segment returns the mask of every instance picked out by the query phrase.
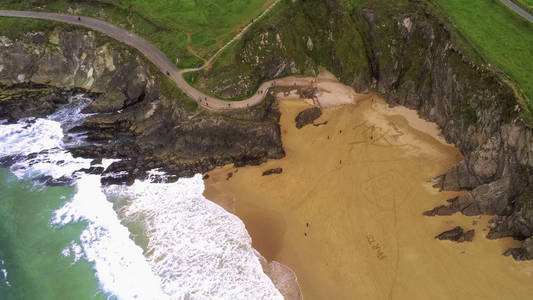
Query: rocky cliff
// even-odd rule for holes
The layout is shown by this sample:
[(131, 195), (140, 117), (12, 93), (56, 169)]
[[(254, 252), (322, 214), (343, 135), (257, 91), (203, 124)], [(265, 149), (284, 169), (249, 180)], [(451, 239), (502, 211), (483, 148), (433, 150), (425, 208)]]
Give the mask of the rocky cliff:
[(256, 107), (237, 113), (221, 115), (208, 112), (200, 109), (141, 56), (136, 52), (95, 33), (88, 31), (59, 27), (51, 32), (28, 33), (15, 40), (0, 36), (0, 118), (14, 122), (21, 118), (31, 116), (45, 116), (67, 101), (70, 95), (81, 92), (88, 93), (96, 99), (85, 110), (90, 116), (86, 118), (84, 124), (72, 130), (86, 132), (89, 144), (70, 149), (75, 155), (93, 158), (121, 158), (104, 172), (103, 180), (107, 182), (130, 182), (134, 179), (145, 177), (147, 170), (160, 167), (176, 177), (205, 172), (217, 166), (232, 163), (237, 165), (258, 164), (269, 158), (280, 158), (284, 156), (278, 123), (279, 113), (272, 99)]
[(313, 74), (319, 65), (328, 68), (345, 83), (354, 86), (360, 93), (371, 90), (382, 94), (392, 105), (401, 104), (419, 111), (420, 116), (439, 125), (445, 138), (456, 145), (465, 156), (465, 160), (437, 179), (437, 187), (443, 190), (464, 190), (465, 194), (425, 214), (430, 215), (460, 212), (469, 215), (489, 214), (497, 216), (488, 237), (493, 238), (509, 236), (522, 240), (529, 239), (525, 247), (509, 251), (518, 259), (533, 259), (533, 195), (532, 191), (533, 143), (533, 130), (521, 120), (519, 103), (512, 89), (493, 71), (485, 67), (475, 54), (461, 50), (464, 44), (438, 12), (425, 1), (357, 1), (309, 0), (284, 2), (283, 11), (276, 12), (247, 34), (237, 46), (231, 59), (224, 58), (197, 77), (198, 84), (225, 97), (246, 94), (263, 80), (291, 74)]
[[(533, 146), (532, 141), (533, 131), (520, 118), (520, 108), (512, 88), (502, 82), (494, 72), (478, 65), (457, 47), (450, 32), (441, 20), (424, 7), (416, 6), (401, 13), (387, 14), (375, 9), (362, 9), (354, 16), (360, 20), (372, 73), (373, 88), (384, 95), (389, 102), (417, 109), (422, 117), (439, 125), (445, 138), (456, 145), (465, 156), (465, 160), (440, 177), (436, 186), (444, 190), (465, 190), (464, 194), (455, 199), (451, 199), (445, 213), (461, 212), (467, 215), (487, 214), (500, 216), (488, 235), (489, 238), (512, 236), (518, 239), (524, 239), (533, 236), (533, 219), (530, 214), (533, 201), (530, 193)], [(531, 259), (533, 253), (519, 252)], [(390, 40), (382, 37), (389, 37), (392, 30), (394, 39)], [(431, 212), (439, 215), (441, 207)]]

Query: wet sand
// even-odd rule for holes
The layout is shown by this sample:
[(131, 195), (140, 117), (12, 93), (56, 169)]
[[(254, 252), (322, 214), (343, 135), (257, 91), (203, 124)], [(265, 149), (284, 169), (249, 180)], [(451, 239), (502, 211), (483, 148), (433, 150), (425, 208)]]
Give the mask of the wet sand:
[[(283, 141), (287, 156), (281, 160), (273, 160), (261, 165), (235, 169), (232, 165), (214, 170), (206, 181), (206, 197), (220, 204), (243, 220), (253, 240), (254, 247), (269, 260), (276, 260), (295, 271), (305, 299), (529, 299), (533, 293), (533, 262), (517, 262), (500, 254), (507, 248), (518, 244), (511, 239), (489, 240), (485, 238), (489, 217), (476, 218), (459, 215), (447, 217), (424, 217), (422, 212), (444, 203), (446, 199), (456, 196), (458, 192), (437, 192), (428, 180), (444, 172), (461, 159), (460, 153), (451, 145), (445, 144), (435, 125), (419, 119), (414, 112), (401, 107), (389, 108), (384, 101), (375, 96), (360, 100), (355, 104), (326, 109), (318, 122), (328, 121), (327, 125), (317, 127), (310, 125), (300, 130), (295, 128), (294, 118), (299, 111), (312, 106), (302, 100), (285, 100), (280, 102)], [(435, 240), (434, 236), (458, 225), (477, 231), (472, 243), (457, 243)], [(283, 168), (283, 174), (262, 176), (263, 171), (279, 167)], [(233, 172), (233, 176), (226, 181), (228, 172)]]

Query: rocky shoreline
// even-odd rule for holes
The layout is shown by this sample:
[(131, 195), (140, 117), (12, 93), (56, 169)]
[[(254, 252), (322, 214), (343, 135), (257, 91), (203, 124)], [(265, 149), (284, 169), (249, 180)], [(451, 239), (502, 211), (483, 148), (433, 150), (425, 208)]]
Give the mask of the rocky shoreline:
[[(315, 74), (318, 66), (326, 67), (344, 83), (353, 87), (359, 92), (376, 91), (392, 105), (402, 105), (418, 111), (420, 116), (439, 125), (447, 142), (455, 144), (465, 156), (465, 160), (437, 179), (436, 187), (445, 191), (466, 191), (463, 195), (427, 214), (434, 215), (460, 212), (469, 215), (496, 215), (496, 221), (488, 234), (489, 238), (512, 237), (519, 240), (533, 241), (533, 129), (522, 120), (519, 98), (511, 86), (486, 63), (461, 50), (462, 37), (450, 27), (450, 23), (425, 1), (408, 1), (392, 6), (384, 1), (376, 1), (353, 8), (348, 7), (345, 2), (332, 0), (313, 0), (309, 1), (294, 1), (285, 12), (247, 33), (236, 51), (237, 61), (242, 63), (243, 74), (234, 74), (228, 66), (216, 65), (198, 76), (207, 83), (218, 81), (209, 78), (220, 78), (222, 83), (205, 87), (215, 93), (237, 96), (255, 86), (261, 81), (294, 74)], [(533, 246), (521, 249), (527, 254), (520, 257), (533, 257)], [(300, 26), (281, 26), (293, 19), (298, 19)], [(266, 70), (262, 79), (255, 75), (254, 70)], [(330, 20), (316, 27), (316, 20)], [(293, 36), (302, 36), (296, 41)]]
[[(43, 117), (52, 113), (61, 105), (67, 103), (70, 96), (79, 93), (84, 93), (95, 99), (83, 112), (90, 113), (82, 125), (75, 127), (70, 131), (86, 133), (88, 144), (68, 148), (73, 155), (88, 158), (116, 158), (122, 160), (112, 164), (105, 170), (95, 169), (90, 172), (103, 172), (102, 181), (107, 184), (116, 183), (133, 183), (134, 179), (145, 178), (148, 170), (159, 168), (168, 173), (170, 179), (189, 177), (197, 173), (205, 173), (215, 167), (232, 163), (238, 166), (261, 163), (268, 159), (284, 157), (278, 122), (279, 112), (272, 98), (257, 106), (238, 113), (214, 114), (200, 109), (188, 109), (185, 97), (179, 90), (165, 92), (165, 78), (151, 67), (140, 55), (90, 31), (58, 29), (48, 33), (29, 33), (17, 40), (12, 41), (5, 37), (0, 37), (0, 118), (12, 122), (28, 117)], [(3, 165), (9, 165), (9, 160), (4, 160)]]
[[(446, 140), (457, 145), (466, 159), (437, 179), (437, 188), (448, 191), (466, 191), (463, 195), (427, 214), (446, 214), (459, 212), (469, 215), (489, 214), (497, 216), (488, 238), (512, 237), (526, 242), (533, 239), (533, 129), (522, 121), (516, 93), (496, 73), (461, 51), (447, 23), (420, 2), (415, 1), (393, 7), (378, 5), (350, 10), (339, 1), (329, 0), (295, 1), (283, 17), (292, 18), (298, 16), (301, 24), (312, 24), (316, 19), (332, 20), (315, 33), (311, 31), (303, 35), (308, 37), (296, 42), (292, 38), (301, 29), (292, 27), (258, 26), (247, 33), (237, 48), (238, 61), (248, 65), (247, 69), (265, 76), (234, 75), (232, 68), (217, 69), (217, 64), (199, 78), (228, 78), (214, 91), (232, 91), (228, 95), (236, 96), (248, 92), (262, 80), (298, 73), (313, 73), (315, 65), (319, 63), (332, 71), (340, 80), (362, 92), (372, 90), (381, 94), (392, 105), (401, 105), (418, 110), (421, 117), (439, 125)], [(80, 88), (100, 95), (89, 110), (100, 114), (89, 117), (78, 130), (87, 130), (91, 141), (98, 145), (71, 149), (78, 156), (123, 158), (104, 172), (114, 175), (126, 170), (129, 175), (122, 177), (105, 176), (112, 182), (130, 182), (135, 178), (143, 177), (147, 169), (160, 168), (177, 176), (187, 176), (229, 163), (240, 165), (261, 163), (268, 159), (284, 157), (278, 122), (279, 113), (272, 98), (249, 111), (217, 116), (201, 110), (188, 111), (180, 100), (162, 95), (161, 81), (139, 55), (121, 47), (115, 49), (91, 32), (57, 30), (51, 33), (31, 33), (14, 42), (2, 36), (0, 40), (0, 83), (4, 87), (27, 83), (42, 84), (69, 89)], [(520, 257), (533, 258), (533, 249), (527, 242), (520, 251)], [(328, 57), (319, 62), (315, 61), (317, 57)], [(294, 49), (301, 55), (296, 59)]]

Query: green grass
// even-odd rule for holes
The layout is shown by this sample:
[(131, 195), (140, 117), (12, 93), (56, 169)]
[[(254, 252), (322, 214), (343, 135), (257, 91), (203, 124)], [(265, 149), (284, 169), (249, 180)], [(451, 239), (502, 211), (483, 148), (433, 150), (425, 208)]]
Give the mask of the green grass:
[[(45, 32), (51, 32), (54, 28), (58, 26), (58, 23), (27, 19), (28, 20), (23, 20), (16, 18), (6, 18), (2, 17), (0, 20), (0, 35), (5, 36), (11, 39), (15, 39), (23, 36), (25, 33), (38, 31)], [(67, 27), (73, 27), (73, 26), (62, 24), (62, 26)]]
[(67, 0), (33, 1), (12, 1), (1, 2), (0, 9), (40, 10), (56, 12), (67, 12), (69, 8), (78, 9), (79, 14), (91, 16), (100, 18), (140, 35), (152, 42), (180, 67), (190, 67), (201, 64), (213, 54), (228, 41), (243, 27), (262, 12), (273, 0), (172, 0), (89, 0), (76, 2)]
[(185, 109), (185, 110), (190, 112), (198, 109), (198, 103), (187, 96), (176, 86), (176, 84), (167, 77), (162, 74), (159, 74), (160, 82), (161, 94), (174, 100), (177, 96), (178, 103), (179, 101)]
[(526, 98), (521, 101), (524, 112), (523, 116), (526, 120), (533, 121), (533, 104), (531, 100), (533, 96), (533, 25), (513, 12), (497, 0), (472, 0), (468, 1), (458, 0), (435, 0), (455, 25), (470, 41), (479, 53), (483, 56), (484, 60), (503, 73), (504, 81), (508, 77), (518, 84), (517, 92)]

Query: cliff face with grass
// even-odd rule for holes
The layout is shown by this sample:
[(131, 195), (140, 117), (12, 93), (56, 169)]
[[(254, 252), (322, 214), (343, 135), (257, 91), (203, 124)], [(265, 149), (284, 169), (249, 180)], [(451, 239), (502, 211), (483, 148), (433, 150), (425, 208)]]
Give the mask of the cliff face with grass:
[(283, 2), (284, 10), (275, 12), (259, 26), (247, 34), (231, 53), (225, 55), (209, 69), (193, 78), (196, 84), (222, 96), (237, 96), (249, 93), (262, 81), (291, 74), (313, 74), (319, 65), (328, 68), (345, 83), (353, 86), (361, 92), (372, 90), (381, 94), (392, 104), (400, 104), (418, 110), (423, 118), (437, 123), (448, 141), (456, 144), (465, 156), (465, 160), (440, 177), (436, 186), (444, 190), (466, 190), (464, 195), (426, 213), (430, 215), (460, 212), (469, 215), (489, 214), (497, 216), (488, 237), (493, 238), (509, 236), (528, 241), (524, 247), (507, 252), (519, 259), (533, 259), (533, 237), (533, 198), (531, 194), (533, 157), (533, 130), (521, 120), (521, 106), (512, 88), (502, 81), (497, 73), (483, 66), (482, 62), (460, 37), (450, 30), (451, 26), (439, 15), (439, 11), (424, 1), (358, 1), (312, 0), (308, 1)]
[(53, 31), (28, 33), (12, 39), (0, 35), (0, 118), (13, 122), (25, 117), (44, 117), (69, 100), (68, 96), (79, 92), (89, 93), (95, 100), (85, 109), (85, 113), (92, 113), (83, 124), (73, 130), (86, 133), (88, 143), (69, 149), (75, 155), (93, 158), (122, 158), (103, 172), (110, 175), (102, 177), (108, 182), (131, 182), (134, 178), (144, 178), (148, 169), (161, 168), (176, 176), (188, 176), (207, 171), (218, 165), (233, 163), (238, 165), (257, 164), (269, 158), (281, 158), (284, 154), (282, 147), (278, 122), (279, 113), (272, 99), (250, 110), (224, 115), (217, 115), (198, 109), (195, 102), (189, 99), (150, 64), (136, 52), (106, 38), (87, 31), (59, 27)]

